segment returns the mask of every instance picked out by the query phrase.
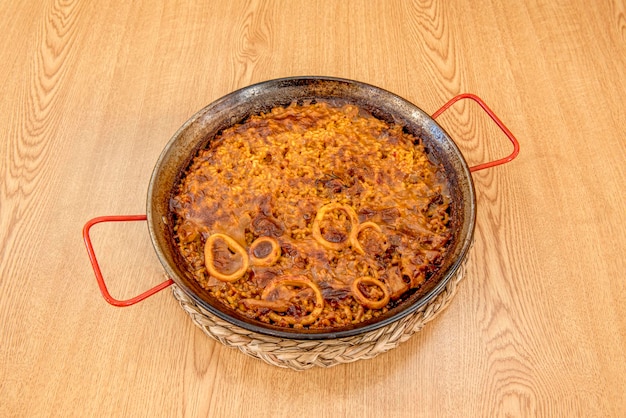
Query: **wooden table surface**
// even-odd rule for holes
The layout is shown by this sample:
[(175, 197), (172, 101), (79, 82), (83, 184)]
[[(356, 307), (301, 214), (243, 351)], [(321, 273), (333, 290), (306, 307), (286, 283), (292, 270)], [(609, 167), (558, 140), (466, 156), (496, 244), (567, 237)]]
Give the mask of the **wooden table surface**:
[[(214, 416), (218, 417), (311, 416), (626, 416), (626, 110), (626, 4), (621, 0), (589, 1), (315, 1), (131, 2), (43, 1), (1, 2), (3, 29), (0, 47), (0, 416)], [(233, 90), (264, 80), (297, 75), (339, 76), (373, 84), (399, 94), (431, 114), (457, 93), (472, 92), (483, 98), (519, 139), (522, 153), (510, 164), (474, 173), (478, 204), (475, 244), (467, 263), (467, 274), (447, 309), (401, 346), (370, 360), (299, 372), (272, 366), (208, 338), (189, 318), (168, 289), (128, 309), (109, 306), (101, 296), (80, 234), (85, 221), (99, 215), (143, 213), (151, 170), (168, 139), (194, 112)], [(143, 222), (94, 227), (94, 240), (112, 294), (127, 298), (165, 278)], [(470, 165), (505, 156), (512, 146), (475, 104), (463, 101), (437, 119), (459, 145)]]

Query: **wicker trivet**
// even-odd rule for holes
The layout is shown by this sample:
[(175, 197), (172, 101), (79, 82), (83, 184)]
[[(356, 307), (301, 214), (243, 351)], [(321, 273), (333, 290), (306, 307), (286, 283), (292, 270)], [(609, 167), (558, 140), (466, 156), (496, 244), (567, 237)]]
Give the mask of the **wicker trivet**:
[(458, 284), (465, 275), (465, 261), (448, 283), (445, 289), (433, 300), (413, 313), (384, 327), (357, 336), (323, 340), (302, 340), (284, 339), (265, 335), (246, 330), (222, 320), (199, 306), (174, 284), (172, 287), (174, 296), (196, 325), (200, 327), (205, 334), (227, 346), (237, 348), (244, 353), (272, 365), (301, 371), (315, 366), (326, 367), (372, 358), (396, 347), (401, 343), (406, 341), (415, 333), (421, 330), (427, 322), (435, 318), (437, 314), (445, 309), (456, 293)]

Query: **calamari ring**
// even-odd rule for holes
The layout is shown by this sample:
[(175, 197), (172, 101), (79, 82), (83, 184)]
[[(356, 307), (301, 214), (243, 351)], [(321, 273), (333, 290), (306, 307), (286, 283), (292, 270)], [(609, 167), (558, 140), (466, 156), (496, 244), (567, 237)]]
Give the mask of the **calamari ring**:
[[(250, 263), (255, 266), (270, 266), (276, 262), (281, 257), (281, 248), (278, 242), (274, 237), (264, 236), (257, 239), (251, 243), (249, 248), (250, 258)], [(271, 247), (270, 251), (266, 254), (267, 248), (260, 247), (269, 244)], [(261, 256), (259, 257), (259, 252)]]
[[(205, 265), (210, 275), (223, 282), (233, 282), (239, 279), (247, 270), (249, 266), (249, 260), (248, 255), (243, 247), (236, 241), (228, 235), (219, 233), (215, 233), (207, 238), (204, 249), (205, 261)], [(242, 265), (235, 271), (229, 274), (220, 273), (215, 267), (214, 262), (213, 245), (218, 238), (224, 241), (229, 249), (241, 256), (242, 260)]]
[[(358, 217), (355, 211), (351, 206), (334, 202), (336, 203), (331, 203), (324, 206), (319, 209), (312, 225), (312, 234), (315, 240), (327, 249), (338, 251), (349, 245), (353, 245), (356, 240), (356, 237), (358, 233), (358, 226), (359, 222)], [(342, 242), (336, 243), (328, 241), (321, 235), (320, 224), (327, 212), (332, 211), (333, 210), (342, 210), (347, 214), (350, 221), (351, 227), (348, 238)]]
[[(379, 280), (368, 276), (362, 276), (357, 278), (352, 283), (351, 288), (354, 298), (361, 304), (372, 309), (380, 309), (387, 305), (390, 299), (390, 292), (387, 285)], [(375, 286), (381, 289), (384, 295), (380, 300), (374, 300), (369, 298), (358, 288), (361, 283)]]
[(374, 222), (370, 221), (365, 221), (367, 222), (362, 223), (358, 226), (356, 234), (354, 236), (353, 241), (351, 244), (355, 251), (364, 256), (365, 252), (358, 239), (359, 234), (364, 230), (368, 228), (372, 228), (377, 232), (382, 234), (382, 230), (380, 226)]
[(251, 298), (250, 298), (240, 300), (248, 309), (269, 309), (278, 312), (285, 312), (289, 309), (289, 304), (285, 301), (272, 301), (256, 299)]
[(281, 276), (270, 281), (265, 288), (261, 296), (263, 300), (267, 299), (271, 292), (280, 286), (309, 287), (312, 289), (315, 295), (315, 308), (308, 315), (298, 318), (288, 315), (282, 316), (273, 311), (269, 313), (269, 318), (276, 323), (285, 322), (291, 325), (297, 324), (308, 325), (314, 322), (319, 317), (323, 310), (324, 304), (324, 300), (320, 289), (314, 282), (305, 276), (299, 275), (297, 276)]

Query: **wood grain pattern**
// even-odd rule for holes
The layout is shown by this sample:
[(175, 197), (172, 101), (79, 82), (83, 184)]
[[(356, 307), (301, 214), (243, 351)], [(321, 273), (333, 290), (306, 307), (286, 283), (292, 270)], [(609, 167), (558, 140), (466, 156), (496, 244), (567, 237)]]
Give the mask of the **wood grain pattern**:
[[(582, 0), (564, 2), (481, 0), (473, 2), (426, 0), (396, 2), (353, 0), (344, 2), (239, 0), (228, 2), (94, 2), (53, 0), (0, 3), (5, 22), (0, 52), (0, 252), (0, 416), (401, 416), (626, 416), (626, 256), (626, 154), (624, 96), (626, 89), (626, 3), (616, 0), (591, 4)], [(272, 367), (213, 341), (195, 327), (167, 290), (131, 308), (115, 309), (100, 297), (80, 235), (84, 221), (102, 214), (144, 213), (146, 191), (153, 166), (168, 139), (195, 111), (233, 90), (262, 80), (294, 75), (330, 75), (371, 83), (401, 95), (431, 114), (458, 92), (479, 94), (518, 137), (523, 151), (513, 163), (473, 174), (478, 198), (478, 221), (467, 274), (449, 308), (406, 343), (372, 360), (298, 373)], [(92, 237), (112, 294), (126, 298), (165, 279), (143, 223), (94, 226)], [(511, 144), (475, 104), (463, 101), (438, 118), (472, 165), (508, 154)]]

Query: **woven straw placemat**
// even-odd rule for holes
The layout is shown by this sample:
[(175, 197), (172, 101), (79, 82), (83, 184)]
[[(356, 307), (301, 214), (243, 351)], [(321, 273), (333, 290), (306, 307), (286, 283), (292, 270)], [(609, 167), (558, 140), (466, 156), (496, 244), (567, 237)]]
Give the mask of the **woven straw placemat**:
[(326, 367), (372, 358), (396, 347), (401, 343), (406, 341), (415, 333), (419, 331), (438, 314), (446, 308), (456, 293), (458, 285), (465, 275), (466, 258), (455, 276), (451, 278), (446, 287), (438, 296), (415, 312), (397, 321), (373, 331), (354, 336), (334, 339), (318, 340), (302, 340), (286, 339), (269, 336), (246, 330), (222, 320), (199, 306), (176, 285), (172, 286), (174, 296), (196, 325), (209, 337), (227, 346), (238, 349), (245, 354), (264, 361), (271, 365), (301, 371), (315, 366)]

